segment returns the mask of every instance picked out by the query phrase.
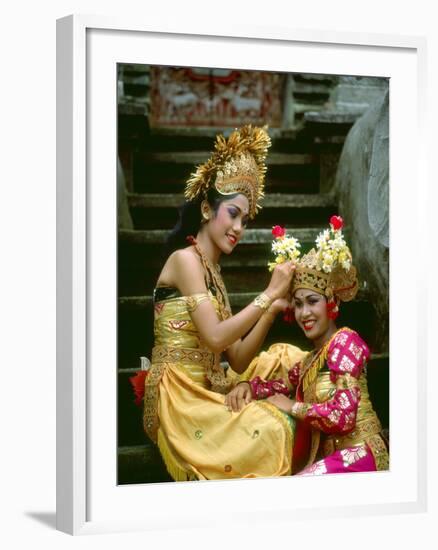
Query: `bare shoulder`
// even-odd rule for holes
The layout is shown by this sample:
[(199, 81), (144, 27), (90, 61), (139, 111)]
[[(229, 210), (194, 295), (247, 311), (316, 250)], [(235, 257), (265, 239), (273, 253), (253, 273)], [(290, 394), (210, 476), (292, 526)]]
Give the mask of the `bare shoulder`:
[(198, 256), (191, 246), (190, 248), (186, 248), (177, 250), (171, 254), (166, 262), (169, 268), (173, 270), (176, 269), (178, 273), (186, 271), (192, 272), (192, 270), (198, 271), (202, 274), (202, 266)]
[(205, 291), (205, 286), (203, 270), (199, 257), (192, 247), (177, 250), (170, 255), (165, 264), (159, 278), (159, 284), (164, 284), (178, 288), (183, 295), (186, 295)]

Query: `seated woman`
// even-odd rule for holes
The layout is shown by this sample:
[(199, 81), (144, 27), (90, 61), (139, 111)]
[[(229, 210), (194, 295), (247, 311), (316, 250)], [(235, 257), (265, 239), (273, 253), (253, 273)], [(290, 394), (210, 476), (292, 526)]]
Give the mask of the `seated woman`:
[[(247, 126), (233, 132), (227, 140), (218, 135), (213, 155), (204, 165), (199, 166), (188, 182), (185, 193), (187, 201), (181, 213), (179, 223), (171, 236), (171, 243), (176, 250), (170, 254), (159, 276), (154, 293), (154, 347), (152, 353), (152, 365), (146, 377), (144, 389), (144, 428), (146, 433), (158, 446), (168, 470), (174, 480), (211, 479), (286, 475), (291, 473), (293, 422), (270, 403), (254, 403), (236, 415), (224, 405), (224, 396), (236, 382), (237, 374), (243, 372), (260, 347), (276, 315), (285, 305), (284, 295), (290, 287), (294, 266), (292, 262), (286, 262), (276, 268), (267, 289), (240, 312), (233, 317), (218, 265), (221, 253), (230, 254), (242, 238), (248, 220), (256, 214), (257, 202), (263, 195), (265, 159), (271, 141), (265, 129)], [(225, 372), (220, 363), (221, 352), (225, 355), (234, 372)], [(297, 360), (304, 355), (297, 347), (290, 350), (290, 359)], [(197, 238), (191, 237), (187, 246), (186, 237), (191, 234)]]
[(351, 301), (357, 293), (358, 283), (350, 252), (342, 235), (342, 219), (335, 215), (331, 220), (331, 227), (317, 238), (317, 247), (298, 260), (292, 285), (293, 310), (297, 323), (312, 343), (314, 349), (288, 371), (287, 382), (282, 379), (265, 381), (258, 376), (247, 382), (240, 383), (226, 398), (233, 410), (238, 410), (251, 399), (266, 400), (298, 421), (294, 449), (294, 474), (307, 475), (361, 471), (388, 470), (389, 460), (388, 451), (381, 433), (382, 429), (369, 398), (366, 376), (366, 363), (369, 357), (369, 349), (360, 336), (354, 331), (346, 327), (338, 329), (335, 323), (340, 301)]

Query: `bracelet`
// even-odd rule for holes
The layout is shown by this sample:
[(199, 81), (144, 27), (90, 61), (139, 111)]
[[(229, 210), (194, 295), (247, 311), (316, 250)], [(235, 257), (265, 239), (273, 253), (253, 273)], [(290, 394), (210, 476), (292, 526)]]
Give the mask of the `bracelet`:
[(297, 418), (302, 419), (306, 415), (308, 406), (304, 403), (296, 401), (294, 401), (291, 407), (289, 414), (294, 417)]
[(263, 293), (262, 293), (256, 297), (253, 302), (253, 305), (260, 308), (264, 311), (267, 311), (270, 306), (271, 305), (273, 300)]

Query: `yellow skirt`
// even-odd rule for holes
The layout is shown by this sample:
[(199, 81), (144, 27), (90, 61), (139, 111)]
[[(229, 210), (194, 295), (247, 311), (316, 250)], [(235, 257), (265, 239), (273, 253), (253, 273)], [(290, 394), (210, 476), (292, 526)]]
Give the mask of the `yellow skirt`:
[[(292, 453), (294, 433), (294, 424), (291, 418), (266, 401), (253, 401), (237, 413), (228, 410), (224, 403), (224, 395), (209, 390), (194, 381), (178, 363), (166, 363), (158, 387), (158, 420), (157, 443), (170, 475), (177, 481), (197, 479), (222, 479), (264, 477), (290, 475), (292, 468)], [(298, 348), (285, 344), (277, 344), (255, 358), (240, 379), (244, 380), (259, 376), (265, 379), (283, 378), (287, 384), (287, 371), (305, 354)]]

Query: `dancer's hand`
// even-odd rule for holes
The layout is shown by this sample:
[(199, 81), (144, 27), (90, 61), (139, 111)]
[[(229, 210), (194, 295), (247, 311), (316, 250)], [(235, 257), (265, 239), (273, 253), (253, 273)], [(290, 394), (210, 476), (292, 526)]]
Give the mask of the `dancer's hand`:
[(285, 413), (290, 414), (292, 405), (293, 405), (293, 401), (289, 398), (282, 394), (276, 394), (267, 398), (267, 401), (274, 405)]
[(291, 303), (285, 298), (278, 298), (272, 303), (268, 310), (268, 312), (273, 314), (276, 315), (281, 312), (284, 312), (288, 307), (290, 308), (291, 307)]
[(267, 288), (264, 292), (267, 295), (273, 300), (285, 297), (289, 290), (296, 266), (292, 261), (288, 261), (276, 266), (273, 271), (270, 282)]
[(234, 389), (226, 395), (225, 400), (225, 404), (229, 410), (236, 412), (240, 411), (245, 405), (252, 401), (252, 396), (250, 384), (247, 382), (243, 382), (236, 385)]

